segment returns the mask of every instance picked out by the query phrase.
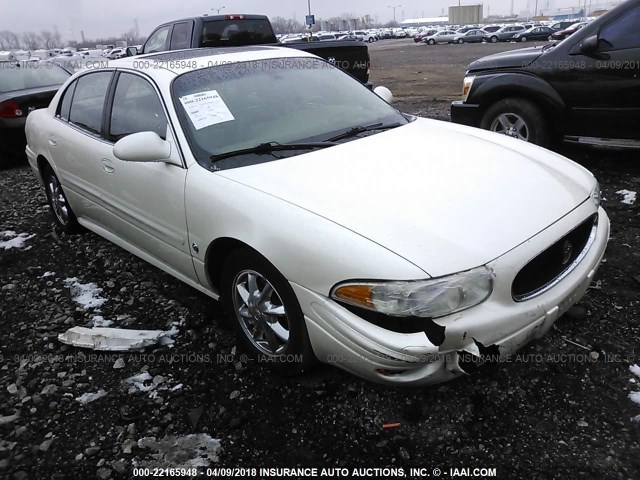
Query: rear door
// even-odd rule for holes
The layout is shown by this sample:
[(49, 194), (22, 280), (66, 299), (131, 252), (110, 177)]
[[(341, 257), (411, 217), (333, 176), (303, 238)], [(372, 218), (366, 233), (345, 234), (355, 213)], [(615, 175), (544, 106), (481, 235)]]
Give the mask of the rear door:
[(103, 214), (104, 206), (101, 200), (100, 184), (102, 168), (100, 152), (107, 145), (101, 133), (105, 101), (112, 77), (114, 71), (102, 71), (89, 73), (78, 78), (67, 87), (57, 108), (56, 117), (48, 134), (49, 152), (55, 168), (71, 205), (79, 219), (85, 218), (100, 224), (104, 218)]

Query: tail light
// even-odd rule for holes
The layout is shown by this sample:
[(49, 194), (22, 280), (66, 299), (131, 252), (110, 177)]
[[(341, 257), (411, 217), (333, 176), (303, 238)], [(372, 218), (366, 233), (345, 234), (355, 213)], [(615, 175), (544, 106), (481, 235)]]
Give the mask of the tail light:
[(0, 102), (0, 117), (7, 118), (13, 118), (22, 117), (23, 113), (19, 105), (16, 101), (10, 100), (4, 102)]

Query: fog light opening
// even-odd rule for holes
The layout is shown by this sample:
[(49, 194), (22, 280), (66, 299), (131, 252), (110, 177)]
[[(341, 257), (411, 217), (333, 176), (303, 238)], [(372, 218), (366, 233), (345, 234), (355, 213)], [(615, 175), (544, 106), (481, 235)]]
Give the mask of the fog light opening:
[(404, 370), (389, 370), (387, 369), (379, 368), (375, 371), (379, 374), (386, 377), (391, 377), (403, 374), (409, 370), (402, 369)]

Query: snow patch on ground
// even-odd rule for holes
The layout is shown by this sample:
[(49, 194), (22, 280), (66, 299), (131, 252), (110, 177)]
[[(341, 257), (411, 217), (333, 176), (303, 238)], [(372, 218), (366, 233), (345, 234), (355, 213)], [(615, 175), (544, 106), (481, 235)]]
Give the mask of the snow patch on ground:
[(640, 366), (639, 366), (636, 364), (629, 366), (629, 371), (635, 375), (640, 378)]
[(149, 398), (153, 399), (158, 398), (158, 393), (162, 391), (167, 391), (174, 392), (184, 388), (182, 383), (172, 386), (168, 385), (168, 382), (172, 380), (171, 378), (159, 375), (153, 377), (146, 371), (123, 380), (123, 384), (128, 387), (128, 393), (133, 394), (140, 392), (149, 393)]
[(44, 273), (44, 274), (37, 278), (46, 278), (51, 276), (55, 276), (56, 275), (55, 272), (52, 272), (48, 271)]
[(106, 391), (102, 389), (101, 389), (94, 393), (86, 393), (76, 398), (75, 399), (75, 400), (84, 405), (99, 399), (107, 395)]
[[(156, 467), (164, 468), (169, 467), (179, 468), (200, 467), (205, 467), (209, 465), (213, 462), (218, 462), (221, 448), (220, 440), (213, 438), (206, 434), (190, 434), (192, 435), (178, 436), (168, 435), (157, 441), (155, 437), (147, 437), (143, 438), (138, 441), (138, 447), (157, 452), (150, 455), (155, 459), (152, 463)], [(140, 462), (143, 465), (149, 462)]]
[[(18, 234), (14, 231), (2, 231), (0, 234), (0, 249), (8, 250), (12, 248), (16, 248), (20, 249), (23, 248), (26, 241), (36, 236), (35, 234), (22, 233)], [(26, 247), (27, 250), (33, 247)]]
[(111, 320), (108, 320), (104, 319), (104, 317), (96, 315), (91, 320), (91, 326), (96, 327), (102, 327), (104, 328), (109, 327), (115, 323)]
[(103, 289), (98, 287), (95, 283), (91, 283), (83, 284), (79, 282), (77, 277), (69, 278), (64, 280), (65, 285), (71, 290), (72, 300), (81, 305), (86, 310), (90, 308), (94, 308), (98, 309), (109, 299), (98, 296)]
[(636, 197), (637, 193), (635, 191), (631, 191), (624, 189), (616, 192), (616, 194), (624, 196), (622, 197), (624, 198), (620, 201), (625, 204), (631, 205), (636, 201)]

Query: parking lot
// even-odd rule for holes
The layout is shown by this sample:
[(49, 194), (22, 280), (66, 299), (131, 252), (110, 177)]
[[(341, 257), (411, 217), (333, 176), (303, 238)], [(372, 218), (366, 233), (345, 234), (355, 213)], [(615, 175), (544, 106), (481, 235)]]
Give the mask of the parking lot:
[[(591, 170), (601, 182), (604, 206), (611, 219), (611, 238), (605, 259), (586, 297), (560, 319), (545, 338), (531, 344), (508, 362), (482, 366), (476, 373), (433, 388), (395, 389), (372, 384), (325, 364), (298, 378), (281, 378), (236, 350), (233, 333), (225, 324), (217, 303), (91, 232), (72, 237), (53, 231), (45, 194), (24, 162), (0, 172), (0, 232), (25, 234), (23, 248), (0, 249), (0, 313), (4, 333), (0, 337), (0, 475), (9, 478), (130, 478), (135, 466), (171, 466), (175, 460), (144, 446), (143, 438), (205, 433), (221, 441), (211, 466), (246, 467), (258, 466), (381, 467), (422, 467), (450, 476), (453, 468), (496, 468), (498, 478), (637, 478), (640, 470), (640, 422), (631, 419), (640, 414), (640, 406), (629, 399), (629, 393), (639, 390), (640, 379), (628, 369), (639, 361), (640, 315), (640, 204), (623, 204), (622, 190), (638, 191), (640, 166), (635, 154), (558, 146), (560, 152)], [(509, 43), (427, 46), (408, 39), (381, 41), (371, 45), (371, 82), (391, 88), (401, 111), (448, 122), (450, 102), (459, 96), (467, 63), (485, 55), (523, 46)], [(74, 325), (85, 325), (97, 316), (112, 321), (115, 327), (167, 330), (177, 328), (173, 346), (149, 347), (142, 353), (117, 353), (75, 349), (59, 342), (56, 336)], [(70, 278), (83, 285), (95, 283), (95, 295), (106, 300), (98, 309), (85, 309), (71, 299)], [(144, 371), (154, 378), (152, 390), (130, 388), (121, 382)], [(105, 390), (105, 397), (85, 405), (75, 400), (82, 394)]]

